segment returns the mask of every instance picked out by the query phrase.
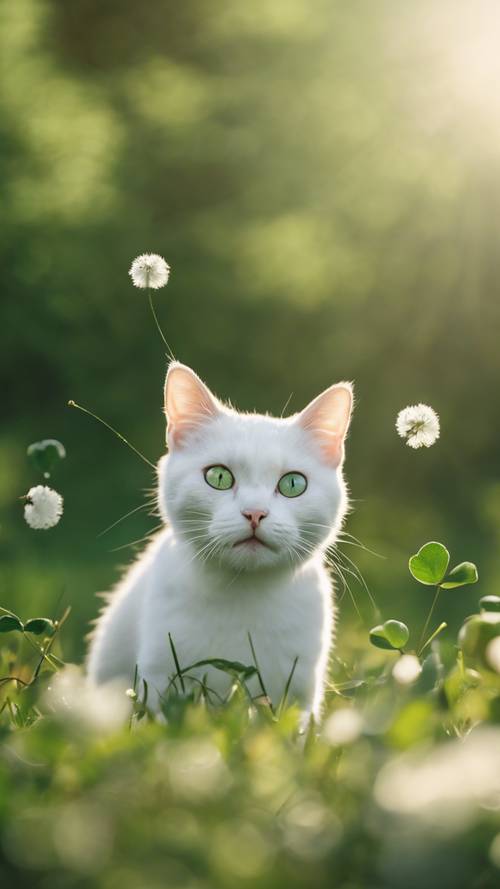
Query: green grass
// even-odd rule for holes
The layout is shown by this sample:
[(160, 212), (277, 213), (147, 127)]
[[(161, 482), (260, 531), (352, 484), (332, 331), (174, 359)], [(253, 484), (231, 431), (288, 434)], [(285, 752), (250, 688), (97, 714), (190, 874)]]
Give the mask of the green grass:
[(25, 683), (3, 682), (0, 721), (0, 885), (70, 889), (206, 889), (338, 887), (356, 889), (444, 887), (488, 889), (498, 886), (500, 815), (500, 677), (484, 665), (484, 639), (476, 635), (465, 642), (465, 657), (444, 634), (423, 652), (423, 672), (411, 685), (400, 685), (391, 674), (400, 652), (376, 650), (364, 635), (343, 640), (349, 664), (334, 660), (324, 724), (299, 737), (297, 730), (298, 711), (292, 707), (271, 710), (263, 696), (252, 701), (244, 682), (256, 669), (250, 664), (247, 673), (225, 664), (234, 682), (225, 704), (214, 705), (202, 684), (191, 691), (174, 680), (164, 701), (166, 723), (155, 722), (144, 703), (144, 687), (138, 687), (135, 701), (119, 691), (119, 714), (115, 714), (115, 698), (104, 700), (99, 692), (83, 692), (77, 670), (59, 672), (60, 639), (10, 632), (2, 635), (2, 676), (15, 675)]

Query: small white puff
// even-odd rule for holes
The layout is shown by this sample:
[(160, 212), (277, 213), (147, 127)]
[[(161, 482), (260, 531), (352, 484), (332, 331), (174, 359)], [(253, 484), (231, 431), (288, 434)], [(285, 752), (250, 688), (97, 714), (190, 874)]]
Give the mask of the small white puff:
[(31, 488), (26, 496), (27, 501), (24, 511), (24, 516), (25, 520), (30, 527), (37, 530), (46, 530), (51, 528), (58, 524), (63, 512), (63, 498), (58, 492), (46, 486), (39, 485)]
[(396, 422), (396, 428), (399, 435), (406, 439), (407, 445), (415, 449), (422, 447), (422, 446), (429, 447), (435, 443), (439, 437), (440, 433), (440, 424), (438, 414), (429, 406), (421, 403), (417, 405), (409, 406), (399, 412)]
[(169, 279), (170, 271), (170, 267), (162, 257), (156, 254), (143, 254), (134, 259), (129, 272), (130, 276), (134, 285), (139, 288), (143, 288), (159, 289), (166, 285)]

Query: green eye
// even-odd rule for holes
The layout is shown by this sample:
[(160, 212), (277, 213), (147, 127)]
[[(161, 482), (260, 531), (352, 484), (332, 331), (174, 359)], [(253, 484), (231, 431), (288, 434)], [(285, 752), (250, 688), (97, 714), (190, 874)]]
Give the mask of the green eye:
[(297, 497), (304, 493), (307, 487), (307, 480), (305, 476), (298, 472), (288, 472), (282, 476), (278, 483), (278, 489), (281, 494), (287, 497)]
[(234, 481), (234, 477), (229, 469), (220, 465), (215, 465), (206, 469), (204, 475), (206, 482), (213, 488), (217, 490), (227, 490), (233, 487)]

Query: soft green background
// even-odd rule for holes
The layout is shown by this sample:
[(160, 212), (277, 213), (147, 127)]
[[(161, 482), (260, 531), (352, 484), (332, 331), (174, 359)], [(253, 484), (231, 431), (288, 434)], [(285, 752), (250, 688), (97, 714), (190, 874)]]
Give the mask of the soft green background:
[[(478, 594), (499, 593), (500, 281), (500, 64), (498, 60), (498, 9), (489, 0), (441, 2), (294, 0), (238, 2), (99, 0), (3, 0), (0, 7), (2, 223), (2, 417), (0, 433), (0, 600), (26, 618), (72, 604), (73, 615), (66, 632), (66, 656), (81, 656), (83, 629), (98, 608), (94, 593), (109, 587), (134, 552), (122, 546), (143, 536), (157, 521), (140, 512), (101, 538), (98, 533), (141, 501), (154, 479), (148, 469), (96, 422), (66, 407), (68, 397), (84, 403), (116, 426), (153, 460), (163, 450), (162, 384), (167, 363), (142, 291), (133, 289), (126, 274), (133, 257), (144, 251), (161, 252), (172, 266), (171, 282), (156, 298), (159, 317), (177, 357), (195, 367), (217, 393), (241, 408), (280, 413), (288, 397), (293, 411), (338, 378), (356, 380), (357, 408), (348, 447), (347, 471), (355, 506), (347, 527), (385, 560), (345, 547), (360, 565), (384, 616), (413, 621), (427, 610), (430, 596), (407, 575), (407, 558), (427, 539), (442, 539), (456, 560), (473, 559), (480, 567), (480, 588), (445, 593), (438, 616), (451, 618), (452, 628), (475, 607)], [(69, 457), (51, 481), (66, 497), (64, 518), (53, 532), (34, 532), (25, 525), (18, 497), (40, 480), (24, 456), (28, 443), (48, 436), (63, 440)], [(393, 423), (400, 408), (419, 401), (430, 403), (442, 417), (442, 437), (433, 449), (413, 452), (397, 437)], [(366, 628), (373, 622), (365, 592), (352, 585)], [(357, 619), (348, 594), (341, 602), (342, 621)]]

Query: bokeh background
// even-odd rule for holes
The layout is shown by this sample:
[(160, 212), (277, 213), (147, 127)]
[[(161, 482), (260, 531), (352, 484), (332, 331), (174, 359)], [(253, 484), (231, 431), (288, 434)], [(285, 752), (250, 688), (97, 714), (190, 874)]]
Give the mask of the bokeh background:
[[(0, 602), (27, 617), (73, 606), (64, 641), (67, 658), (82, 657), (84, 631), (99, 606), (94, 592), (110, 587), (156, 520), (141, 510), (101, 537), (100, 531), (143, 502), (154, 475), (104, 428), (66, 405), (71, 397), (107, 419), (154, 461), (163, 451), (162, 385), (167, 362), (143, 292), (133, 289), (126, 273), (134, 256), (144, 251), (159, 252), (172, 266), (171, 282), (155, 298), (160, 321), (177, 357), (193, 366), (217, 393), (242, 408), (280, 413), (287, 399), (292, 412), (338, 378), (356, 381), (357, 408), (348, 447), (347, 471), (355, 506), (346, 528), (383, 559), (350, 546), (343, 548), (359, 565), (383, 615), (413, 623), (427, 611), (430, 597), (407, 575), (407, 557), (429, 538), (444, 541), (455, 559), (478, 562), (481, 587), (446, 593), (440, 606), (453, 631), (482, 594), (499, 593), (500, 439), (499, 387), (500, 379), (500, 10), (495, 0), (429, 2), (300, 0), (255, 0), (251, 3), (151, 0), (141, 5), (134, 0), (3, 0), (0, 9), (2, 319), (0, 465)], [(41, 480), (26, 458), (27, 445), (46, 436), (61, 439), (69, 454), (50, 482), (65, 496), (65, 517), (53, 532), (34, 532), (24, 524), (19, 497)], [(443, 436), (432, 449), (413, 452), (397, 437), (394, 422), (400, 408), (423, 400), (440, 413)], [(352, 582), (361, 622), (347, 593), (341, 600), (341, 628), (373, 624), (367, 593)]]

